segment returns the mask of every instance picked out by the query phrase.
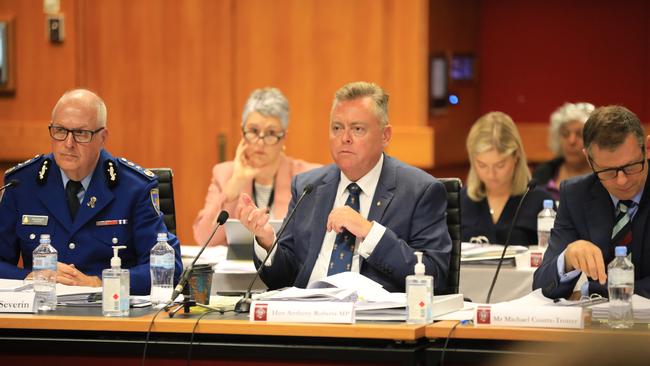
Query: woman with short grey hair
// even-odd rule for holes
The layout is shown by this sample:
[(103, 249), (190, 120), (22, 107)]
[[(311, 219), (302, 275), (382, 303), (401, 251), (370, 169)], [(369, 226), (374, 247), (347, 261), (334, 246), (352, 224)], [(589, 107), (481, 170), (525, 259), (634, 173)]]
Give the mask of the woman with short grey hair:
[(583, 147), (582, 130), (584, 124), (594, 109), (594, 104), (584, 103), (566, 103), (553, 112), (550, 117), (549, 140), (549, 147), (556, 157), (538, 166), (532, 175), (537, 181), (539, 186), (543, 187), (557, 202), (559, 198), (559, 185), (564, 180), (576, 176), (590, 173), (591, 169), (582, 151)]
[[(203, 243), (209, 236), (221, 210), (229, 211), (230, 218), (237, 218), (239, 196), (243, 193), (247, 193), (258, 207), (267, 207), (273, 219), (281, 219), (286, 216), (291, 194), (290, 188), (292, 176), (319, 166), (289, 157), (284, 154), (289, 117), (289, 103), (284, 94), (277, 88), (261, 88), (253, 91), (244, 105), (242, 116), (242, 137), (236, 151), (234, 160), (215, 165), (203, 208), (198, 214), (193, 224), (194, 238), (198, 243)], [(224, 230), (219, 230), (211, 241), (211, 245), (227, 245)]]

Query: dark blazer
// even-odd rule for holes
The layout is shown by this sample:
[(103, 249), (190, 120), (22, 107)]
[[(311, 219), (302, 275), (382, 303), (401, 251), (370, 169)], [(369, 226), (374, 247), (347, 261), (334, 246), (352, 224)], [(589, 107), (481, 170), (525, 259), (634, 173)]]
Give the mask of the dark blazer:
[[(472, 237), (485, 236), (491, 243), (504, 244), (517, 206), (523, 196), (510, 196), (496, 224), (492, 220), (487, 199), (476, 202), (470, 199), (467, 193), (467, 188), (463, 187), (461, 191), (461, 224), (462, 242), (468, 242)], [(543, 207), (543, 200), (552, 198), (544, 190), (537, 188), (530, 192), (520, 210), (519, 217), (513, 229), (509, 245), (537, 245), (537, 216)]]
[[(435, 288), (441, 290), (445, 285), (450, 260), (451, 242), (446, 223), (446, 191), (442, 183), (423, 171), (385, 155), (382, 170), (367, 220), (373, 220), (386, 227), (386, 231), (370, 256), (366, 259), (361, 258), (360, 273), (383, 285), (386, 290), (393, 292), (405, 290), (405, 276), (412, 274), (416, 262), (415, 251), (422, 251), (427, 274), (434, 276)], [(335, 165), (329, 165), (295, 176), (292, 182), (292, 198), (289, 208), (289, 213), (293, 209), (299, 196), (307, 184), (312, 184), (314, 188), (310, 195), (305, 197), (279, 241), (272, 264), (261, 271), (262, 280), (272, 289), (288, 286), (306, 287), (322, 245), (326, 230), (327, 218), (333, 207), (340, 178), (340, 169)], [(260, 261), (254, 256), (256, 266), (260, 267)]]
[[(549, 246), (544, 256), (542, 264), (534, 274), (533, 289), (542, 288), (544, 295), (551, 298), (568, 297), (573, 291), (578, 278), (566, 283), (560, 283), (557, 271), (557, 260), (562, 251), (572, 242), (581, 239), (590, 241), (599, 247), (603, 253), (606, 266), (614, 257), (614, 249), (610, 242), (611, 233), (614, 223), (615, 209), (610, 195), (594, 174), (590, 174), (564, 181), (560, 188), (561, 196), (558, 214), (551, 234)], [(650, 238), (650, 227), (647, 223), (650, 211), (650, 179), (647, 179), (638, 210), (633, 220), (633, 241), (631, 247), (632, 261), (635, 266), (635, 293), (650, 298), (650, 253), (644, 253), (650, 248), (645, 244)], [(601, 287), (597, 282), (590, 280), (590, 292)]]
[[(150, 290), (150, 273), (149, 262), (150, 250), (156, 243), (157, 233), (164, 232), (168, 234), (168, 242), (175, 250), (175, 280), (179, 279), (182, 269), (179, 241), (166, 228), (163, 217), (155, 206), (158, 196), (158, 183), (154, 174), (122, 158), (115, 158), (106, 151), (102, 150), (87, 191), (74, 220), (70, 216), (60, 170), (51, 154), (38, 156), (7, 171), (4, 180), (18, 179), (21, 184), (6, 190), (0, 202), (0, 278), (22, 279), (31, 271), (33, 250), (39, 245), (40, 233), (51, 234), (52, 245), (58, 252), (58, 262), (71, 264), (87, 275), (101, 276), (102, 270), (110, 267), (113, 245), (126, 245), (126, 249), (120, 251), (122, 267), (130, 269), (131, 294), (148, 295)], [(43, 216), (47, 220), (30, 222), (26, 217)], [(24, 268), (16, 267), (22, 255)]]

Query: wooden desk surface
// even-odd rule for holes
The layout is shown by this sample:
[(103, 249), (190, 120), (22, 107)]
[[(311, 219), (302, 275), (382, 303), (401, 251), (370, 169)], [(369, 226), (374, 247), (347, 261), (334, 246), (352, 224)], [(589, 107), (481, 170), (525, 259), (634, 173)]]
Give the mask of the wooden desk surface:
[[(524, 341), (561, 342), (575, 340), (579, 337), (587, 335), (594, 336), (607, 336), (613, 334), (629, 336), (642, 336), (650, 338), (650, 328), (645, 324), (637, 324), (634, 329), (626, 330), (615, 330), (599, 327), (590, 327), (583, 329), (530, 328), (518, 327), (478, 326), (470, 325), (458, 325), (450, 337), (456, 339), (482, 339), (501, 340)], [(442, 321), (426, 326), (425, 333), (427, 338), (447, 338), (451, 329), (458, 322), (454, 321)]]
[[(422, 325), (410, 325), (402, 323), (374, 323), (334, 324), (280, 323), (254, 323), (244, 319), (240, 316), (212, 314), (204, 317), (196, 328), (196, 333), (209, 334), (265, 335), (274, 336), (297, 336), (347, 338), (382, 339), (390, 340), (413, 341), (424, 337), (426, 328)], [(98, 331), (145, 332), (149, 329), (153, 314), (127, 318), (114, 318), (98, 316), (70, 316), (35, 314), (0, 314), (0, 329), (78, 330)], [(194, 314), (178, 314), (173, 318), (168, 318), (167, 314), (163, 312), (155, 320), (152, 332), (183, 333), (191, 333), (198, 317)]]

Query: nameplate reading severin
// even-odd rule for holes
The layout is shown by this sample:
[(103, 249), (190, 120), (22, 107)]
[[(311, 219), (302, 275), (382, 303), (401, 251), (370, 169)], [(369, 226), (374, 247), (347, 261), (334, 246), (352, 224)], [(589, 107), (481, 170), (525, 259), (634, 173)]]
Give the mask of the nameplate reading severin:
[(34, 307), (35, 299), (35, 293), (31, 291), (18, 292), (4, 291), (0, 293), (0, 313), (35, 313), (36, 308)]
[(350, 324), (355, 322), (354, 302), (298, 301), (254, 301), (251, 306), (250, 317), (250, 321), (261, 322), (282, 322), (305, 323), (345, 323)]
[(569, 328), (582, 329), (584, 325), (581, 307), (551, 306), (532, 306), (498, 305), (492, 306), (488, 305), (486, 306), (477, 306), (475, 311), (474, 324), (478, 326), (486, 325), (501, 326), (530, 327), (557, 328)]

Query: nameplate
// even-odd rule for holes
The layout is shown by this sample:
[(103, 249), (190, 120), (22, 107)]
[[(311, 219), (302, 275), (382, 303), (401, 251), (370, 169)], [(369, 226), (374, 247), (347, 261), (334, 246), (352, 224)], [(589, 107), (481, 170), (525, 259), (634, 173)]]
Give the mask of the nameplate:
[(341, 323), (350, 324), (355, 323), (355, 311), (353, 302), (302, 301), (254, 301), (251, 306), (250, 317), (250, 321), (259, 322), (280, 322), (303, 323)]
[(478, 326), (490, 325), (497, 326), (530, 327), (555, 328), (565, 328), (580, 329), (584, 328), (583, 316), (581, 307), (539, 306), (524, 306), (526, 307), (511, 305), (487, 305), (483, 306), (477, 306), (474, 316), (474, 324)]
[(35, 299), (35, 293), (32, 291), (17, 292), (5, 291), (0, 292), (0, 313), (36, 313), (36, 308), (34, 307)]

